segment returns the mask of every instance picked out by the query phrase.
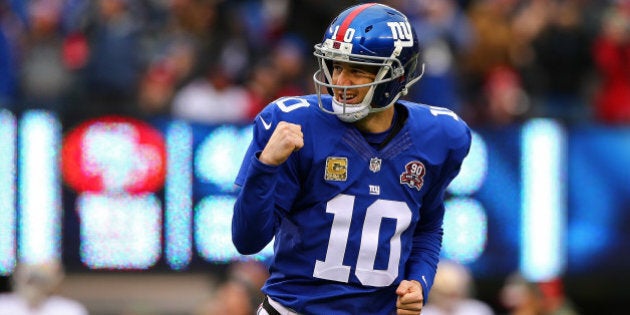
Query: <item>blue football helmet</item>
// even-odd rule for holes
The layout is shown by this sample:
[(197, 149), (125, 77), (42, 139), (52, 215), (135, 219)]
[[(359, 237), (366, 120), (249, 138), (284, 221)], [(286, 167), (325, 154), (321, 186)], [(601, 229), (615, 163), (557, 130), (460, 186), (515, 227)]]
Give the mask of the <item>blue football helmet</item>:
[[(320, 108), (325, 112), (336, 115), (345, 122), (354, 122), (363, 118), (372, 112), (381, 111), (391, 106), (402, 96), (407, 94), (409, 87), (421, 78), (424, 68), (419, 66), (420, 50), (416, 33), (404, 14), (386, 5), (374, 3), (367, 3), (354, 6), (345, 10), (334, 19), (324, 35), (323, 41), (315, 46), (314, 54), (318, 61), (319, 68), (313, 76), (318, 97)], [(367, 84), (347, 86), (336, 85), (332, 83), (333, 61), (344, 62), (379, 67), (375, 79), (372, 83)], [(330, 106), (324, 105), (321, 98), (324, 87), (332, 96), (332, 89), (346, 90), (370, 86), (370, 90), (361, 104), (347, 104), (334, 98)]]

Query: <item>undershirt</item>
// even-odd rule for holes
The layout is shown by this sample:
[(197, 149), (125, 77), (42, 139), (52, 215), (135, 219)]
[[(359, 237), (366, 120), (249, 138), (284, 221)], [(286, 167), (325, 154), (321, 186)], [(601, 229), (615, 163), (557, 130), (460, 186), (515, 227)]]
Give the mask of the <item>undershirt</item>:
[[(395, 105), (394, 115), (392, 119), (392, 123), (388, 129), (382, 132), (376, 133), (365, 132), (361, 132), (361, 133), (369, 144), (376, 149), (379, 150), (386, 146), (389, 142), (400, 130), (404, 124), (407, 117), (407, 113), (402, 109)], [(399, 115), (403, 117), (399, 120)]]

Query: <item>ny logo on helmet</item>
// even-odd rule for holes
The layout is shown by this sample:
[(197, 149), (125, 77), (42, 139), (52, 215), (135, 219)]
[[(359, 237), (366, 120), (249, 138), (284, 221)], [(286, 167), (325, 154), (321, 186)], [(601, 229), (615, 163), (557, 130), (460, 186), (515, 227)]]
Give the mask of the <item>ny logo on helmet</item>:
[(392, 36), (395, 42), (394, 43), (395, 46), (406, 47), (413, 47), (413, 38), (411, 25), (407, 22), (388, 22), (387, 24), (392, 32)]

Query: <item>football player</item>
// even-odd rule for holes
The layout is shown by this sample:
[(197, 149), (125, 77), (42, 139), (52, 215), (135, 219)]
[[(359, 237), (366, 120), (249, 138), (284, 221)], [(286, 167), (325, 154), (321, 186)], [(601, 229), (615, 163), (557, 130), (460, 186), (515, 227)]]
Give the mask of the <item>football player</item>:
[(445, 189), (457, 174), (470, 146), (471, 134), (466, 124), (454, 113), (447, 109), (399, 100), (421, 76), (423, 69), (417, 35), (404, 14), (386, 5), (367, 3), (350, 7), (338, 15), (326, 30), (323, 41), (314, 46), (319, 68), (313, 77), (318, 93), (313, 95), (280, 98), (269, 105), (256, 117), (253, 137), (236, 180), (241, 189), (234, 207), (232, 234), (234, 244), (241, 254), (256, 254), (274, 239), (274, 254), (270, 263), (270, 276), (262, 289), (266, 296), (257, 314), (419, 314), (433, 282), (441, 249)]

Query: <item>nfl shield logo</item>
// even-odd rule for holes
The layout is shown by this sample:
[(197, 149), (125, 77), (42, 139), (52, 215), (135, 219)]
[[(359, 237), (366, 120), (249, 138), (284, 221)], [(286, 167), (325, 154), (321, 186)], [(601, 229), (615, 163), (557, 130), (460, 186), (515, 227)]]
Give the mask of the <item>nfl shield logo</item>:
[(381, 167), (382, 160), (378, 158), (374, 157), (370, 159), (370, 161), (369, 170), (375, 173), (379, 171), (380, 171)]

